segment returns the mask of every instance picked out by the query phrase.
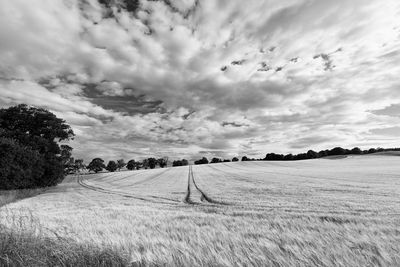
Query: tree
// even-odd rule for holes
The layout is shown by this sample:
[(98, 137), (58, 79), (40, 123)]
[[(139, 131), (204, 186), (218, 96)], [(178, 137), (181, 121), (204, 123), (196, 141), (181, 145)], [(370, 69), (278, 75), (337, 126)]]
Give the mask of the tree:
[(73, 139), (74, 134), (70, 126), (63, 120), (57, 117), (52, 113), (44, 109), (32, 107), (23, 104), (5, 109), (0, 109), (0, 137), (12, 139), (22, 147), (26, 147), (39, 153), (42, 163), (43, 172), (41, 178), (36, 180), (35, 184), (30, 184), (34, 187), (40, 187), (56, 185), (63, 180), (65, 163), (69, 162), (70, 153), (73, 149), (66, 145), (60, 147), (58, 142)]
[(221, 161), (221, 159), (217, 158), (214, 157), (214, 159), (213, 157), (210, 163), (220, 163)]
[(288, 154), (284, 156), (283, 160), (288, 161), (294, 160), (293, 159), (293, 155), (292, 154)]
[(279, 161), (284, 160), (284, 156), (283, 154), (269, 153), (265, 156), (264, 160), (270, 161), (274, 161), (279, 160)]
[(69, 158), (67, 162), (64, 165), (64, 173), (67, 174), (72, 174), (76, 172), (75, 169), (75, 167), (74, 158), (72, 157), (73, 158)]
[(75, 159), (74, 165), (75, 173), (78, 172), (79, 172), (85, 169), (86, 167), (84, 163), (83, 159)]
[(180, 160), (174, 160), (172, 164), (173, 168), (174, 167), (182, 166), (182, 161)]
[(149, 163), (148, 159), (144, 159), (141, 164), (143, 168), (148, 169), (149, 167)]
[(362, 154), (362, 152), (360, 148), (356, 147), (354, 147), (354, 148), (350, 150), (351, 154), (357, 154), (355, 155)]
[(116, 162), (112, 160), (110, 161), (109, 161), (106, 167), (106, 170), (110, 172), (115, 172), (118, 168), (118, 166)]
[(36, 151), (28, 147), (20, 145), (19, 143), (14, 140), (7, 138), (0, 138), (0, 190), (23, 189), (39, 187), (44, 173), (44, 158)]
[(328, 151), (330, 150), (322, 150), (318, 152), (319, 157), (324, 157), (328, 156)]
[(104, 161), (104, 160), (100, 158), (96, 158), (92, 160), (87, 167), (88, 170), (91, 171), (95, 171), (93, 172), (97, 173), (101, 171), (105, 168)]
[(345, 149), (344, 149), (340, 147), (336, 147), (332, 149), (333, 150), (328, 151), (328, 155), (344, 155), (346, 153)]
[(2, 132), (3, 137), (11, 138), (17, 140), (20, 144), (28, 146), (42, 154), (49, 152), (56, 154), (60, 154), (60, 148), (56, 142), (73, 139), (74, 134), (70, 126), (63, 120), (56, 117), (53, 113), (41, 108), (30, 107), (24, 104), (22, 104), (6, 109), (0, 109), (0, 127), (3, 131)]
[(137, 165), (135, 161), (136, 160), (131, 159), (133, 160), (129, 160), (126, 166), (128, 170), (133, 170), (135, 169)]
[(123, 159), (119, 159), (118, 161), (117, 159), (117, 166), (119, 172), (120, 170), (120, 169), (126, 166), (126, 164), (124, 160)]
[(194, 162), (196, 165), (203, 164), (208, 164), (209, 162), (207, 158), (205, 157), (203, 157), (203, 158)]
[(157, 161), (155, 158), (148, 158), (147, 160), (149, 168), (152, 169), (154, 169), (156, 167)]
[(190, 163), (185, 159), (181, 159), (183, 160), (177, 160), (173, 161), (172, 165), (173, 167), (182, 166), (186, 166)]
[(162, 157), (164, 158), (159, 158), (157, 161), (158, 165), (162, 168), (166, 167), (168, 163), (168, 157)]
[(223, 162), (231, 162), (231, 160), (229, 159), (224, 159)]
[(307, 157), (310, 159), (318, 158), (319, 157), (318, 153), (312, 150), (309, 150), (307, 153)]
[(247, 156), (243, 156), (241, 160), (242, 161), (249, 161), (248, 157)]
[(74, 159), (72, 158), (71, 157), (73, 148), (67, 145), (61, 145), (61, 151), (60, 155), (64, 169), (65, 174), (66, 173), (70, 173), (72, 167), (73, 170), (74, 169), (73, 167), (74, 163)]
[(234, 157), (233, 159), (232, 157), (232, 162), (236, 162), (240, 160), (236, 157)]

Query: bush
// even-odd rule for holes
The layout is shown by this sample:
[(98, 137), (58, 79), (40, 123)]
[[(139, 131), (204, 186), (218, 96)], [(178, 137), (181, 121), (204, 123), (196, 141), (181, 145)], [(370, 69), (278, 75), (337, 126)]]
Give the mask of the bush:
[(51, 173), (47, 164), (43, 156), (36, 151), (21, 145), (14, 140), (7, 138), (0, 138), (0, 190), (23, 189), (40, 187), (46, 179), (42, 179)]

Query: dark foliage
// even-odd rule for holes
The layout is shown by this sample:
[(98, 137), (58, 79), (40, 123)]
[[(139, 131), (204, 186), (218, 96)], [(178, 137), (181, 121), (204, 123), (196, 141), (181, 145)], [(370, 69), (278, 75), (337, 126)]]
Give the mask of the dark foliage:
[(211, 162), (209, 163), (218, 163), (222, 162), (222, 160), (218, 158), (214, 158), (216, 157), (212, 158)]
[(101, 171), (105, 168), (104, 161), (104, 160), (100, 158), (96, 158), (92, 160), (87, 167), (88, 170), (97, 173)]
[(83, 159), (78, 159), (70, 158), (66, 165), (65, 172), (68, 174), (74, 174), (78, 173), (83, 170), (87, 168), (86, 167), (83, 161)]
[(157, 161), (158, 165), (162, 168), (166, 167), (168, 163), (168, 158), (166, 157), (162, 158), (157, 159)]
[(0, 190), (22, 189), (39, 187), (42, 182), (41, 180), (44, 174), (44, 166), (45, 164), (43, 156), (36, 151), (28, 147), (23, 146), (14, 140), (7, 138), (0, 138)]
[(236, 162), (240, 160), (236, 157), (234, 157), (233, 159), (232, 157), (232, 162)]
[(132, 159), (133, 160), (129, 160), (126, 166), (128, 170), (132, 170), (136, 169), (137, 166), (137, 162), (136, 161)]
[(118, 166), (116, 162), (112, 160), (110, 161), (109, 161), (106, 167), (106, 170), (110, 172), (115, 172), (118, 168)]
[(173, 167), (180, 166), (186, 166), (190, 163), (185, 159), (181, 159), (183, 160), (177, 160), (173, 161), (172, 165)]
[(247, 156), (243, 156), (241, 160), (242, 161), (249, 161), (249, 158)]
[(47, 153), (60, 154), (60, 148), (56, 142), (73, 139), (74, 134), (70, 126), (66, 124), (64, 120), (58, 118), (52, 113), (44, 109), (32, 107), (23, 104), (5, 109), (0, 109), (0, 122), (1, 136), (14, 139), (23, 145), (28, 146), (42, 154)]
[(153, 158), (148, 158), (147, 161), (148, 166), (150, 169), (154, 169), (156, 167), (157, 163), (157, 159)]
[[(372, 149), (362, 151), (360, 148), (356, 147), (350, 150), (349, 149), (345, 149), (341, 147), (336, 147), (332, 149), (322, 150), (317, 152), (310, 150), (306, 153), (302, 153), (294, 155), (292, 154), (283, 155), (283, 154), (268, 153), (263, 160), (270, 161), (282, 161), (299, 160), (312, 159), (330, 156), (354, 155), (367, 154), (386, 151), (399, 151), (400, 148), (390, 148), (386, 149), (380, 148), (370, 148)], [(242, 159), (242, 161), (250, 160), (245, 155)]]
[(352, 149), (351, 149), (350, 153), (353, 154), (357, 154), (355, 155), (359, 154), (362, 154), (362, 152), (360, 148), (356, 147)]
[(333, 148), (334, 149), (328, 151), (328, 155), (330, 156), (335, 155), (344, 155), (346, 154), (346, 150), (340, 147), (337, 147)]
[[(34, 151), (31, 156), (38, 158), (37, 166), (24, 165), (24, 159), (15, 157), (15, 162), (12, 163), (14, 172), (22, 173), (33, 172), (36, 179), (25, 182), (16, 179), (14, 184), (15, 189), (51, 186), (55, 185), (63, 180), (64, 176), (64, 171), (70, 161), (72, 148), (67, 145), (59, 146), (58, 142), (72, 139), (74, 134), (69, 125), (64, 121), (45, 109), (32, 107), (23, 104), (5, 109), (0, 109), (0, 137), (7, 139), (13, 139), (15, 143), (12, 145), (8, 142), (8, 148), (10, 152), (15, 151)], [(13, 157), (10, 153), (10, 157), (3, 160), (9, 160)], [(39, 178), (35, 176), (40, 172), (41, 173)], [(20, 157), (28, 157), (26, 154)], [(7, 170), (1, 170), (7, 172)]]
[(194, 164), (199, 165), (204, 164), (208, 164), (209, 162), (207, 158), (203, 157), (203, 158), (194, 162)]

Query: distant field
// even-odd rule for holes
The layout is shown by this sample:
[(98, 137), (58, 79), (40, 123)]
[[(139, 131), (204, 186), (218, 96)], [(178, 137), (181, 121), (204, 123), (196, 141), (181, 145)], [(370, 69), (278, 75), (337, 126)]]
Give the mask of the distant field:
[(263, 161), (213, 164), (199, 166), (96, 174), (77, 177), (68, 177), (64, 183), (38, 196), (8, 204), (0, 209), (0, 220), (4, 224), (26, 231), (33, 231), (28, 223), (13, 224), (17, 218), (34, 218), (44, 234), (61, 242), (64, 238), (80, 244), (94, 244), (99, 247), (112, 248), (132, 262), (148, 265), (193, 266), (400, 266), (400, 157), (387, 155), (366, 155), (343, 158), (282, 162), (267, 162)]

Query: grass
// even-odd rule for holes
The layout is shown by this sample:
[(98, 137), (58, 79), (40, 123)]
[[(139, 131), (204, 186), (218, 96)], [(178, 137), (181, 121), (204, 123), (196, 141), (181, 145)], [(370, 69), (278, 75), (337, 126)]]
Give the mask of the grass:
[[(59, 237), (57, 238), (51, 238), (42, 234), (43, 227), (35, 220), (33, 216), (17, 217), (8, 212), (8, 220), (13, 222), (12, 227), (6, 227), (0, 224), (0, 266), (125, 266), (129, 265), (129, 258), (121, 256), (120, 252), (110, 249), (103, 249), (87, 244), (79, 244), (72, 240)], [(30, 231), (24, 231), (28, 223)]]
[[(145, 266), (382, 266), (400, 266), (400, 182), (398, 157), (378, 156), (357, 156), (334, 160), (321, 159), (291, 162), (246, 162), (193, 166), (193, 178), (189, 174), (189, 167), (184, 167), (83, 176), (79, 185), (73, 177), (62, 184), (35, 197), (9, 204), (0, 210), (2, 228), (11, 229), (16, 233), (28, 233), (28, 238), (38, 238), (47, 242), (64, 256), (64, 265), (68, 265), (70, 257), (74, 265), (86, 264), (85, 257), (80, 258), (70, 251), (81, 251), (86, 255), (102, 255), (114, 261), (105, 264), (111, 266), (138, 264)], [(35, 223), (25, 223), (22, 227), (14, 225), (22, 218), (34, 218)], [(12, 257), (1, 250), (0, 257)], [(204, 199), (203, 193), (215, 203), (211, 203)], [(50, 249), (43, 257), (52, 254)]]
[(0, 190), (0, 207), (1, 207), (7, 204), (23, 199), (35, 196), (39, 194), (44, 192), (46, 189), (40, 188), (38, 189), (34, 189), (14, 190), (10, 190), (4, 191)]

